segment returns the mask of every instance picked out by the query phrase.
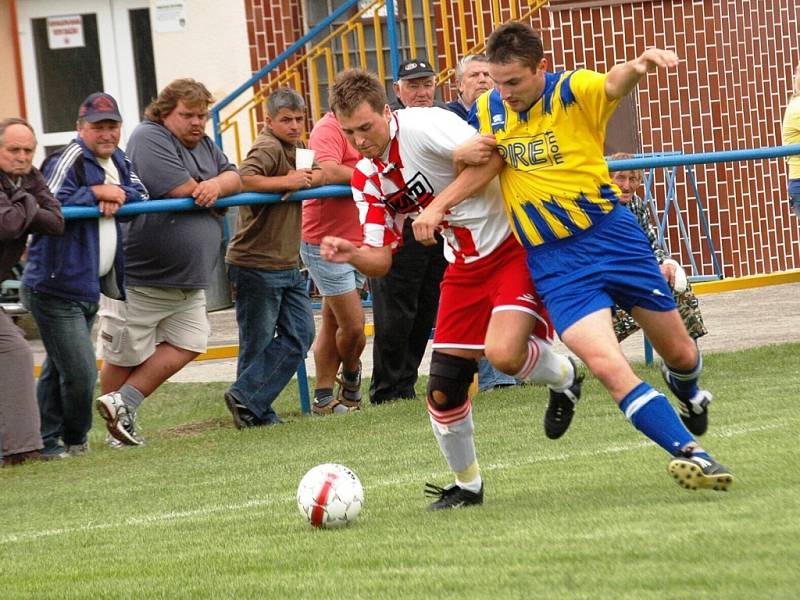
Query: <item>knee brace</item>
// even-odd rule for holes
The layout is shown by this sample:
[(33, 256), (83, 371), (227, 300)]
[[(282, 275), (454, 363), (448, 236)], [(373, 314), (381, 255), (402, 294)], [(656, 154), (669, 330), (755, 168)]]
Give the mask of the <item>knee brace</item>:
[(477, 370), (477, 361), (434, 351), (431, 359), (430, 372), (427, 391), (427, 399), (430, 406), (438, 411), (445, 411), (457, 408), (465, 404), (468, 399), (468, 391)]

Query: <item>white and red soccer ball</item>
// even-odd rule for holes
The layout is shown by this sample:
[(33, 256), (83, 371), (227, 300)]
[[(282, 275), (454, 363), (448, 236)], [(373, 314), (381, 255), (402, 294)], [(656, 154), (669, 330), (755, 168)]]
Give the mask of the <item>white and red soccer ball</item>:
[(363, 488), (357, 476), (348, 468), (339, 464), (328, 463), (315, 466), (306, 473), (298, 486), (297, 495), (298, 508), (314, 527), (333, 528), (345, 526), (355, 521), (361, 510), (364, 500)]

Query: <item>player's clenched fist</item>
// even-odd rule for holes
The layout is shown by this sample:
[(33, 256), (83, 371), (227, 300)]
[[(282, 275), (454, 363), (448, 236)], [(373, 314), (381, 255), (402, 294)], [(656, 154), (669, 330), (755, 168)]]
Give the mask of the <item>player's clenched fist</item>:
[(357, 249), (356, 245), (345, 239), (332, 236), (325, 236), (322, 241), (320, 247), (320, 256), (325, 260), (336, 263), (347, 263), (352, 259)]
[(414, 234), (416, 240), (425, 245), (434, 245), (436, 242), (434, 235), (438, 228), (444, 216), (442, 212), (436, 210), (429, 206), (423, 210), (417, 218), (413, 222), (412, 227)]

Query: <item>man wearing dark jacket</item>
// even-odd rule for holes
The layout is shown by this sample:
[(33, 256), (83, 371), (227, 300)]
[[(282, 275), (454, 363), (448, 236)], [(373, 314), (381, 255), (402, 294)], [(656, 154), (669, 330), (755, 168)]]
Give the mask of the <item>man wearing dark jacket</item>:
[(43, 169), (50, 189), (63, 206), (97, 206), (102, 218), (69, 220), (64, 236), (34, 235), (31, 242), (23, 282), (23, 298), (38, 324), (47, 355), (37, 388), (37, 395), (42, 421), (42, 435), (46, 454), (82, 454), (88, 449), (87, 437), (92, 421), (92, 404), (97, 374), (91, 330), (98, 307), (101, 292), (114, 299), (124, 299), (124, 272), (121, 229), (113, 215), (125, 202), (136, 202), (147, 198), (147, 191), (134, 172), (124, 152), (118, 148), (122, 121), (115, 99), (104, 93), (93, 93), (80, 106), (77, 124), (78, 136), (55, 156), (46, 160)]
[[(60, 235), (64, 229), (64, 222), (59, 205), (48, 189), (39, 171), (31, 166), (36, 144), (33, 128), (24, 120), (16, 117), (0, 120), (0, 281), (5, 280), (23, 253), (29, 233)], [(41, 458), (42, 440), (40, 433), (40, 421), (34, 392), (33, 359), (30, 347), (15, 324), (0, 307), (0, 446), (4, 465), (19, 464), (28, 460)]]
[[(416, 398), (415, 389), (419, 367), (426, 349), (438, 310), (439, 288), (447, 263), (444, 257), (442, 237), (437, 237), (437, 245), (425, 246), (415, 240), (411, 227), (412, 219), (407, 219), (404, 226), (402, 244), (394, 254), (391, 268), (384, 277), (368, 279), (372, 296), (375, 333), (373, 348), (373, 369), (369, 394), (371, 403), (378, 404), (398, 399)], [(432, 66), (426, 61), (415, 57), (400, 64), (394, 86), (396, 101), (390, 105), (393, 111), (408, 107), (445, 106), (435, 99), (435, 76)]]

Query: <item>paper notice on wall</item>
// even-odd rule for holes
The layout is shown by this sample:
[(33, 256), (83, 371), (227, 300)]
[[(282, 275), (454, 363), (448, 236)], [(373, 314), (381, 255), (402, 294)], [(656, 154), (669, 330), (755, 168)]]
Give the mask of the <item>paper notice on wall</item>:
[(48, 17), (46, 20), (47, 24), (48, 42), (50, 49), (80, 48), (85, 46), (83, 24), (81, 15), (71, 15), (67, 16)]
[(186, 3), (181, 0), (154, 0), (154, 30), (158, 33), (176, 32), (185, 31), (186, 27)]

